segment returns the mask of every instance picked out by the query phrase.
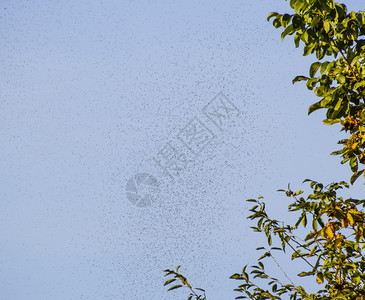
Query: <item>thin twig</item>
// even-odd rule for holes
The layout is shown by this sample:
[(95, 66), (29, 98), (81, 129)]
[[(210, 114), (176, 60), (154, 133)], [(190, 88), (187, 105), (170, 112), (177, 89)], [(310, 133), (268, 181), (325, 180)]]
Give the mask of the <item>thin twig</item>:
[(300, 254), (288, 241), (287, 243), (292, 250), (296, 253), (299, 254), (300, 259), (301, 258), (309, 265), (314, 269), (314, 266), (306, 259), (302, 256)]
[(277, 261), (271, 253), (270, 254), (270, 255), (279, 268), (286, 278), (290, 281), (293, 286), (296, 286), (288, 276)]

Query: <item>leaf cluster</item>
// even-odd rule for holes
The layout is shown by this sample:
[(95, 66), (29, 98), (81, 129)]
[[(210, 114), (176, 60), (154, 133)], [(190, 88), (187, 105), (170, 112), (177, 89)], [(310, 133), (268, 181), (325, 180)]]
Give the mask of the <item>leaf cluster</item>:
[[(167, 276), (173, 277), (169, 279), (164, 283), (164, 286), (173, 285), (167, 290), (170, 291), (183, 287), (189, 288), (190, 292), (190, 293), (187, 300), (206, 300), (205, 290), (200, 288), (195, 288), (194, 290), (186, 278), (182, 274), (178, 273), (180, 266), (178, 266), (175, 271), (173, 270), (168, 269), (164, 270), (165, 274), (165, 278)], [(198, 290), (199, 292), (196, 291)]]
[(326, 109), (326, 118), (323, 122), (327, 125), (341, 124), (341, 130), (349, 133), (349, 138), (337, 142), (343, 147), (331, 154), (336, 155), (342, 155), (342, 164), (348, 162), (353, 174), (351, 180), (352, 184), (360, 175), (364, 174), (365, 154), (365, 34), (365, 11), (349, 12), (344, 4), (336, 3), (332, 0), (291, 0), (290, 4), (295, 14), (280, 14), (276, 12), (269, 13), (268, 20), (273, 19), (274, 28), (285, 28), (281, 35), (282, 40), (289, 35), (294, 36), (294, 43), (297, 48), (303, 43), (303, 56), (312, 54), (316, 56), (317, 61), (313, 62), (309, 69), (309, 76), (300, 75), (294, 78), (293, 83), (300, 81), (306, 81), (306, 87), (321, 99), (309, 107), (308, 114), (320, 109)]
[[(365, 300), (365, 259), (362, 252), (365, 247), (365, 216), (364, 212), (365, 200), (349, 198), (345, 199), (339, 195), (340, 190), (350, 188), (344, 181), (327, 185), (308, 179), (303, 182), (309, 183), (311, 191), (306, 197), (302, 190), (295, 192), (290, 189), (279, 190), (292, 200), (287, 210), (297, 216), (296, 222), (291, 225), (272, 218), (268, 214), (262, 198), (246, 200), (252, 204), (250, 218), (255, 224), (252, 229), (266, 236), (267, 244), (263, 247), (258, 247), (256, 251), (262, 251), (256, 265), (243, 267), (242, 272), (233, 274), (231, 278), (241, 283), (235, 290), (241, 294), (235, 299), (281, 299), (285, 296), (292, 300), (330, 300), (334, 299), (351, 300)], [(326, 112), (325, 125), (339, 124), (348, 137), (339, 141), (340, 149), (331, 154), (342, 156), (341, 164), (348, 163), (353, 173), (349, 183), (353, 184), (361, 175), (365, 175), (365, 11), (348, 12), (347, 7), (332, 0), (291, 0), (290, 5), (294, 14), (271, 12), (268, 17), (276, 28), (285, 28), (280, 37), (293, 36), (295, 47), (303, 46), (303, 55), (315, 55), (316, 61), (310, 65), (308, 76), (296, 76), (292, 82), (305, 81), (307, 88), (321, 99), (309, 107), (308, 114), (323, 108)], [(176, 271), (165, 270), (167, 276), (174, 276), (164, 283), (168, 285), (179, 281), (168, 290), (171, 290), (185, 286), (191, 291), (188, 300), (197, 299), (206, 299), (205, 292), (203, 295), (196, 293), (184, 276), (178, 273), (179, 266)], [(285, 271), (276, 256), (281, 254), (290, 257), (292, 261), (301, 261), (307, 266), (292, 279)], [(304, 287), (295, 283), (303, 277), (308, 277), (319, 286), (315, 293), (308, 293)], [(266, 271), (264, 263), (269, 262), (275, 264), (282, 274), (281, 278), (273, 277)]]
[[(303, 191), (294, 192), (290, 190), (280, 190), (294, 201), (288, 206), (289, 212), (300, 212), (295, 225), (287, 225), (269, 217), (265, 208), (265, 204), (260, 198), (246, 200), (253, 203), (249, 219), (256, 221), (256, 226), (251, 227), (255, 231), (265, 234), (267, 238), (267, 246), (256, 249), (264, 252), (258, 259), (258, 265), (251, 266), (250, 274), (246, 271), (247, 264), (240, 274), (236, 273), (230, 278), (245, 281), (235, 290), (241, 293), (236, 299), (281, 299), (282, 295), (287, 294), (290, 299), (310, 299), (323, 300), (336, 299), (359, 300), (365, 298), (365, 259), (362, 252), (365, 245), (365, 215), (363, 211), (365, 200), (351, 199), (344, 199), (337, 195), (338, 190), (349, 187), (346, 182), (334, 183), (326, 186), (313, 180), (304, 180), (310, 183), (312, 191), (307, 197), (301, 196)], [(292, 260), (301, 260), (307, 265), (308, 269), (299, 273), (299, 277), (309, 276), (314, 278), (318, 284), (325, 286), (314, 293), (308, 294), (302, 286), (294, 284), (292, 280), (281, 267), (274, 255), (275, 250), (290, 255)], [(279, 267), (288, 283), (284, 283), (280, 280), (269, 275), (265, 272), (263, 259), (270, 259)], [(266, 280), (271, 290), (258, 286), (257, 281), (251, 280), (250, 275), (252, 279), (259, 278)], [(305, 228), (305, 236), (300, 237), (300, 227)]]

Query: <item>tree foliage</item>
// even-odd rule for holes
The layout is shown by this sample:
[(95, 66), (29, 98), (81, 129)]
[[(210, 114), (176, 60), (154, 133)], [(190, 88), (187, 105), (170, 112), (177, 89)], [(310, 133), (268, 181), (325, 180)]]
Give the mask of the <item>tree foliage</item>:
[[(304, 182), (309, 182), (312, 191), (307, 197), (301, 196), (303, 191), (294, 192), (289, 189), (280, 191), (285, 192), (287, 196), (293, 199), (293, 203), (288, 206), (289, 212), (299, 212), (298, 221), (293, 225), (287, 225), (274, 219), (270, 218), (261, 199), (248, 199), (255, 205), (249, 210), (253, 213), (248, 217), (256, 222), (256, 226), (251, 227), (254, 231), (264, 233), (267, 238), (267, 246), (256, 249), (264, 252), (258, 259), (258, 264), (252, 267), (249, 276), (246, 265), (240, 274), (236, 273), (230, 277), (244, 282), (235, 290), (245, 295), (235, 299), (243, 299), (248, 297), (252, 299), (279, 299), (286, 294), (292, 299), (319, 299), (323, 300), (338, 299), (362, 300), (365, 295), (365, 260), (362, 251), (365, 246), (365, 215), (363, 211), (365, 200), (349, 199), (344, 199), (338, 195), (338, 190), (350, 187), (346, 182), (334, 183), (327, 186), (308, 179)], [(299, 277), (310, 276), (314, 277), (321, 288), (313, 294), (307, 293), (304, 287), (294, 284), (292, 279), (288, 276), (277, 261), (275, 252), (282, 252), (286, 254), (291, 254), (291, 260), (301, 260), (307, 265), (307, 269), (299, 273)], [(269, 276), (265, 271), (263, 261), (266, 257), (272, 259), (282, 272), (285, 278), (290, 283), (284, 283), (279, 279)], [(253, 279), (260, 278), (267, 281), (265, 288), (261, 288)], [(302, 231), (307, 232), (302, 237)], [(300, 230), (301, 226), (306, 230)]]
[[(267, 239), (267, 245), (256, 249), (263, 252), (253, 267), (244, 266), (241, 272), (233, 274), (231, 278), (241, 283), (235, 290), (240, 293), (235, 299), (280, 299), (284, 297), (295, 300), (300, 299), (327, 300), (334, 299), (365, 300), (365, 259), (362, 253), (365, 243), (365, 216), (364, 211), (365, 201), (351, 198), (344, 199), (339, 194), (342, 189), (348, 189), (349, 185), (343, 181), (325, 186), (321, 183), (307, 179), (303, 182), (309, 183), (311, 191), (306, 197), (303, 191), (281, 190), (293, 201), (288, 207), (289, 212), (297, 214), (297, 222), (293, 225), (271, 218), (266, 211), (262, 197), (246, 200), (252, 203), (250, 219), (257, 223), (251, 229), (265, 235)], [(342, 156), (341, 164), (348, 163), (353, 174), (350, 180), (352, 185), (362, 174), (365, 175), (365, 12), (349, 12), (344, 4), (336, 3), (332, 0), (290, 0), (290, 6), (295, 11), (291, 14), (269, 13), (268, 20), (273, 19), (274, 28), (284, 28), (281, 37), (293, 36), (296, 49), (302, 46), (304, 56), (313, 55), (317, 59), (309, 67), (309, 76), (296, 76), (292, 82), (305, 81), (307, 88), (321, 99), (309, 107), (308, 114), (320, 109), (325, 109), (326, 113), (325, 125), (341, 124), (340, 130), (348, 133), (348, 138), (340, 140), (341, 149), (331, 154)], [(184, 276), (178, 273), (178, 267), (175, 271), (165, 270), (166, 276), (174, 276), (165, 282), (168, 286), (178, 279), (180, 284), (172, 286), (170, 290), (186, 286), (191, 292), (188, 299), (206, 299), (205, 293), (200, 295), (194, 291)], [(280, 254), (291, 258), (293, 262), (299, 260), (306, 264), (306, 269), (302, 270), (294, 280), (282, 267), (278, 258)], [(314, 293), (307, 292), (306, 287), (293, 283), (302, 277), (311, 277), (318, 288)], [(270, 276), (263, 265), (268, 259), (277, 266), (282, 275), (281, 279)]]
[(172, 285), (168, 290), (170, 291), (178, 288), (185, 287), (189, 289), (190, 293), (187, 300), (193, 300), (191, 299), (202, 300), (206, 300), (205, 290), (200, 288), (193, 288), (188, 281), (182, 274), (178, 273), (180, 266), (176, 267), (176, 271), (168, 269), (164, 270), (165, 274), (165, 278), (167, 276), (173, 277), (169, 279), (164, 283), (164, 286), (168, 285)]
[(349, 137), (338, 142), (343, 148), (331, 154), (342, 156), (342, 164), (348, 162), (353, 173), (351, 184), (364, 173), (365, 155), (365, 73), (365, 12), (348, 12), (346, 6), (330, 0), (291, 0), (290, 5), (294, 10), (294, 14), (280, 14), (276, 12), (269, 13), (268, 20), (273, 19), (273, 25), (277, 28), (285, 28), (281, 35), (282, 40), (289, 35), (293, 35), (296, 48), (303, 44), (303, 56), (315, 54), (317, 61), (313, 62), (309, 69), (309, 76), (298, 76), (294, 78), (293, 83), (300, 81), (306, 81), (307, 88), (313, 91), (315, 95), (321, 99), (309, 107), (308, 114), (320, 109), (326, 109), (326, 118), (323, 122), (327, 125), (341, 123), (341, 130), (349, 133)]

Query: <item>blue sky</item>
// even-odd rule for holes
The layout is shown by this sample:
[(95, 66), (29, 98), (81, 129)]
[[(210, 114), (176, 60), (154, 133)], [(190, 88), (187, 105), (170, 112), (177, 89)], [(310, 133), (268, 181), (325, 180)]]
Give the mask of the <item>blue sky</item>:
[[(286, 218), (286, 200), (275, 191), (288, 185), (299, 190), (305, 177), (327, 182), (348, 179), (350, 174), (347, 166), (340, 166), (338, 157), (330, 157), (340, 136), (336, 127), (321, 126), (323, 111), (307, 117), (307, 107), (317, 99), (301, 84), (292, 85), (291, 80), (297, 75), (306, 75), (313, 57), (303, 57), (290, 38), (280, 43), (280, 32), (265, 20), (270, 11), (289, 12), (288, 2), (282, 1), (111, 1), (0, 1), (1, 66), (0, 113), (0, 265), (0, 299), (134, 299), (185, 299), (187, 294), (180, 290), (167, 293), (163, 285), (163, 269), (180, 266), (193, 285), (207, 289), (208, 300), (234, 299), (236, 282), (228, 279), (230, 275), (241, 270), (244, 264), (253, 264), (259, 240), (248, 228), (246, 199), (263, 195), (276, 216)], [(173, 179), (162, 175), (154, 160), (166, 145), (180, 143), (178, 136), (195, 117), (206, 125), (216, 137)], [(131, 204), (125, 191), (128, 180), (141, 172), (153, 175), (160, 185), (150, 207), (138, 207)], [(239, 111), (222, 129), (208, 120), (203, 109), (219, 93), (223, 93)], [(358, 0), (347, 5), (352, 10), (364, 9)], [(363, 183), (354, 185), (353, 193), (363, 194)]]

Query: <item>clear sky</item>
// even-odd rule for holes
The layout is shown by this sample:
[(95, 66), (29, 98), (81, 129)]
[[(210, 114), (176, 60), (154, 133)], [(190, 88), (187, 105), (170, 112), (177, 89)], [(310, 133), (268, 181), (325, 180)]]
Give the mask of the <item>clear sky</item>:
[[(338, 128), (322, 126), (323, 111), (307, 117), (307, 107), (317, 99), (301, 82), (292, 86), (291, 81), (296, 75), (306, 75), (313, 57), (303, 57), (290, 38), (281, 43), (279, 31), (265, 20), (270, 11), (290, 12), (288, 2), (276, 0), (250, 1), (239, 0), (211, 1), (111, 1), (0, 1), (0, 139), (0, 300), (73, 299), (139, 300), (186, 299), (187, 291), (166, 292), (162, 270), (179, 265), (194, 286), (205, 288), (209, 300), (233, 299), (237, 283), (227, 278), (247, 264), (253, 264), (259, 240), (249, 229), (245, 199), (263, 195), (275, 216), (287, 219), (286, 208), (288, 201), (275, 191), (291, 183), (292, 189), (305, 189), (300, 183), (307, 177), (327, 183), (349, 178), (349, 167), (339, 165), (339, 158), (328, 155), (337, 148)], [(184, 166), (171, 176), (161, 172), (159, 165), (169, 152), (184, 156)], [(208, 113), (224, 103), (231, 114), (221, 124)], [(365, 9), (361, 0), (347, 1), (351, 10)], [(364, 185), (358, 180), (353, 193), (364, 194)], [(204, 133), (195, 143), (189, 135), (194, 130)], [(292, 273), (296, 271), (289, 263), (283, 263)], [(143, 194), (151, 198), (137, 198)], [(133, 205), (135, 199), (142, 206)]]

